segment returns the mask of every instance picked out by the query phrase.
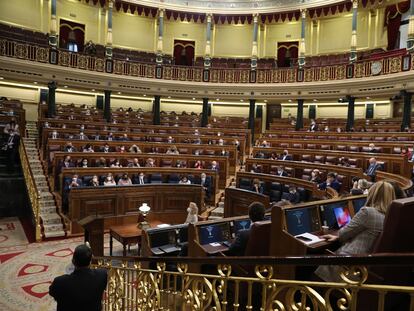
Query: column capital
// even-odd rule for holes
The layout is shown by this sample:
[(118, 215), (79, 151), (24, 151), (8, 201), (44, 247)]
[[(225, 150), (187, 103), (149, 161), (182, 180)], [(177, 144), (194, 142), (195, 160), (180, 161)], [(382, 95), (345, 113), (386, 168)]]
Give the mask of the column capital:
[(159, 17), (163, 18), (164, 17), (165, 9), (166, 8), (160, 8), (159, 7), (158, 12)]
[(57, 87), (57, 82), (55, 81), (52, 81), (48, 82), (48, 88), (51, 89), (56, 89)]
[(115, 0), (108, 0), (108, 8), (112, 9), (114, 5)]
[(353, 9), (357, 9), (358, 7), (358, 0), (350, 0), (352, 1), (352, 5)]
[(256, 23), (258, 23), (259, 13), (255, 13), (251, 15), (253, 16), (253, 22)]
[(301, 18), (304, 19), (306, 18), (307, 10), (306, 8), (301, 8), (300, 10)]

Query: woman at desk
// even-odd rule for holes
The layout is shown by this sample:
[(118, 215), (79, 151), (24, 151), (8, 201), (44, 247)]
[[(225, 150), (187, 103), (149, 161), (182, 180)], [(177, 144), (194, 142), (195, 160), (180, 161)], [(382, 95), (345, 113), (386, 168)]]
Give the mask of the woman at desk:
[(198, 220), (198, 208), (196, 203), (192, 202), (190, 202), (188, 207), (187, 210), (188, 214), (185, 223), (191, 224), (189, 223), (196, 223)]
[[(393, 187), (389, 182), (381, 181), (374, 184), (369, 190), (367, 198), (366, 206), (362, 207), (358, 212), (346, 226), (339, 230), (338, 235), (325, 235), (321, 237), (331, 242), (338, 240), (343, 244), (335, 253), (342, 255), (347, 255), (368, 254), (372, 252), (376, 240), (383, 230), (383, 224), (386, 213), (391, 203), (395, 198), (395, 193)], [(317, 276), (325, 281), (332, 282), (337, 282), (341, 281), (340, 274), (340, 266), (321, 266), (314, 272)]]

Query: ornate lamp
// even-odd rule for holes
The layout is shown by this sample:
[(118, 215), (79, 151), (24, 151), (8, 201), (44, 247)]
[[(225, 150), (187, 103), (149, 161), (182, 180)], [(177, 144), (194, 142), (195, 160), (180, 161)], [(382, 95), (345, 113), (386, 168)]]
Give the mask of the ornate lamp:
[(149, 213), (151, 209), (148, 205), (147, 203), (143, 203), (138, 209), (139, 210), (139, 214), (137, 227), (142, 230), (146, 229), (150, 227), (150, 224), (146, 221), (146, 217)]

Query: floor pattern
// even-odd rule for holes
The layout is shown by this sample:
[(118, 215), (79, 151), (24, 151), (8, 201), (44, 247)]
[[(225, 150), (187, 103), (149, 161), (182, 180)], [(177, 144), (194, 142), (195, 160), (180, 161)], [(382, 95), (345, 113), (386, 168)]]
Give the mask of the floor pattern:
[[(62, 240), (22, 245), (20, 238), (13, 238), (14, 234), (10, 234), (9, 241), (16, 241), (17, 245), (6, 247), (0, 247), (0, 311), (21, 311), (25, 310), (36, 311), (52, 311), (56, 310), (56, 304), (53, 299), (48, 294), (49, 287), (54, 278), (65, 273), (70, 273), (73, 269), (71, 262), (72, 257), (75, 247), (83, 242), (83, 238), (73, 238)], [(114, 240), (114, 255), (122, 255), (122, 246)], [(109, 255), (109, 237), (105, 236), (105, 254)], [(3, 221), (1, 221), (0, 226), (4, 229)], [(130, 255), (136, 255), (133, 251)], [(18, 231), (13, 232), (19, 235)]]
[(9, 217), (0, 219), (0, 249), (6, 247), (22, 245), (26, 245), (29, 243), (25, 233), (23, 227), (17, 217)]

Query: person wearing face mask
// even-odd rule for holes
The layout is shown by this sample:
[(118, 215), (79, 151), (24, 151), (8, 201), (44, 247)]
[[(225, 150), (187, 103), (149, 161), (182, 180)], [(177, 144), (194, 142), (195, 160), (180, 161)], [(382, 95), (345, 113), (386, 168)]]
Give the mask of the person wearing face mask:
[(93, 147), (89, 144), (88, 144), (84, 146), (83, 151), (83, 152), (87, 152), (91, 153), (89, 152), (94, 152)]
[(221, 146), (225, 145), (224, 144), (224, 143), (223, 139), (219, 139), (218, 141), (218, 145)]
[(191, 181), (186, 177), (188, 176), (184, 176), (180, 179), (179, 184), (191, 184)]
[(264, 190), (262, 185), (259, 179), (255, 178), (253, 181), (252, 190), (250, 190), (256, 193), (263, 194), (263, 192)]
[(110, 132), (107, 137), (108, 142), (109, 141), (113, 141), (114, 139), (113, 134), (114, 133)]
[(336, 173), (332, 172), (330, 172), (327, 174), (327, 178), (325, 182), (319, 184), (318, 187), (318, 188), (322, 190), (326, 190), (327, 187), (333, 188), (335, 190), (339, 193), (341, 188), (341, 183), (338, 182), (336, 178)]
[(121, 165), (119, 159), (116, 159), (111, 165), (111, 167), (115, 167), (119, 168), (123, 166)]
[(85, 132), (81, 131), (78, 136), (77, 138), (80, 140), (88, 140), (88, 137), (83, 133)]
[(97, 175), (94, 175), (90, 182), (89, 186), (96, 187), (100, 186), (99, 182), (98, 177)]
[(141, 185), (147, 184), (148, 183), (148, 179), (147, 178), (144, 174), (143, 172), (140, 172), (137, 179), (135, 183)]
[(129, 178), (127, 173), (124, 173), (120, 179), (119, 178), (118, 184), (119, 186), (123, 186), (132, 185), (131, 179)]
[(113, 176), (110, 172), (106, 177), (104, 181), (104, 186), (115, 186), (116, 184), (113, 178)]
[(211, 190), (211, 178), (204, 173), (203, 172), (200, 176), (200, 184), (203, 188), (204, 192), (205, 190), (206, 199), (209, 199)]
[(100, 148), (100, 152), (107, 153), (111, 152), (110, 151), (110, 148), (108, 144), (107, 143), (102, 147)]
[(172, 137), (170, 135), (167, 139), (167, 143), (173, 143), (174, 141)]
[(197, 160), (194, 165), (194, 168), (199, 169), (203, 169), (203, 166), (201, 161), (199, 160)]
[(129, 163), (128, 166), (129, 167), (136, 167), (136, 168), (140, 167), (139, 161), (138, 158), (134, 158), (133, 161), (134, 162)]
[(192, 202), (190, 202), (188, 207), (187, 210), (188, 214), (186, 219), (185, 222), (187, 224), (193, 224), (197, 222), (198, 222), (198, 208), (196, 203)]
[(311, 175), (309, 180), (312, 182), (316, 183), (317, 184), (321, 183), (320, 171), (318, 169), (314, 169), (313, 171), (312, 169)]
[(133, 145), (129, 148), (129, 152), (134, 153), (142, 153), (141, 149), (136, 145), (135, 144)]
[(106, 159), (104, 157), (100, 157), (102, 158), (98, 158), (100, 159), (96, 161), (95, 164), (96, 167), (105, 168), (107, 167)]
[(282, 198), (288, 201), (293, 204), (296, 204), (300, 202), (300, 196), (298, 192), (297, 191), (296, 187), (292, 186), (289, 187), (289, 192), (287, 193), (283, 193)]
[(68, 186), (69, 190), (73, 188), (80, 187), (82, 185), (82, 181), (79, 179), (77, 174), (73, 175), (72, 179), (69, 185)]
[(76, 152), (76, 148), (73, 146), (71, 142), (67, 142), (67, 143), (64, 149), (64, 152)]
[(80, 164), (80, 167), (83, 168), (87, 168), (88, 166), (88, 160), (85, 158), (83, 158)]
[(57, 139), (58, 138), (58, 134), (56, 130), (53, 130), (51, 135), (51, 139)]
[(277, 176), (285, 176), (285, 177), (289, 175), (287, 173), (282, 166), (278, 166), (277, 169)]

